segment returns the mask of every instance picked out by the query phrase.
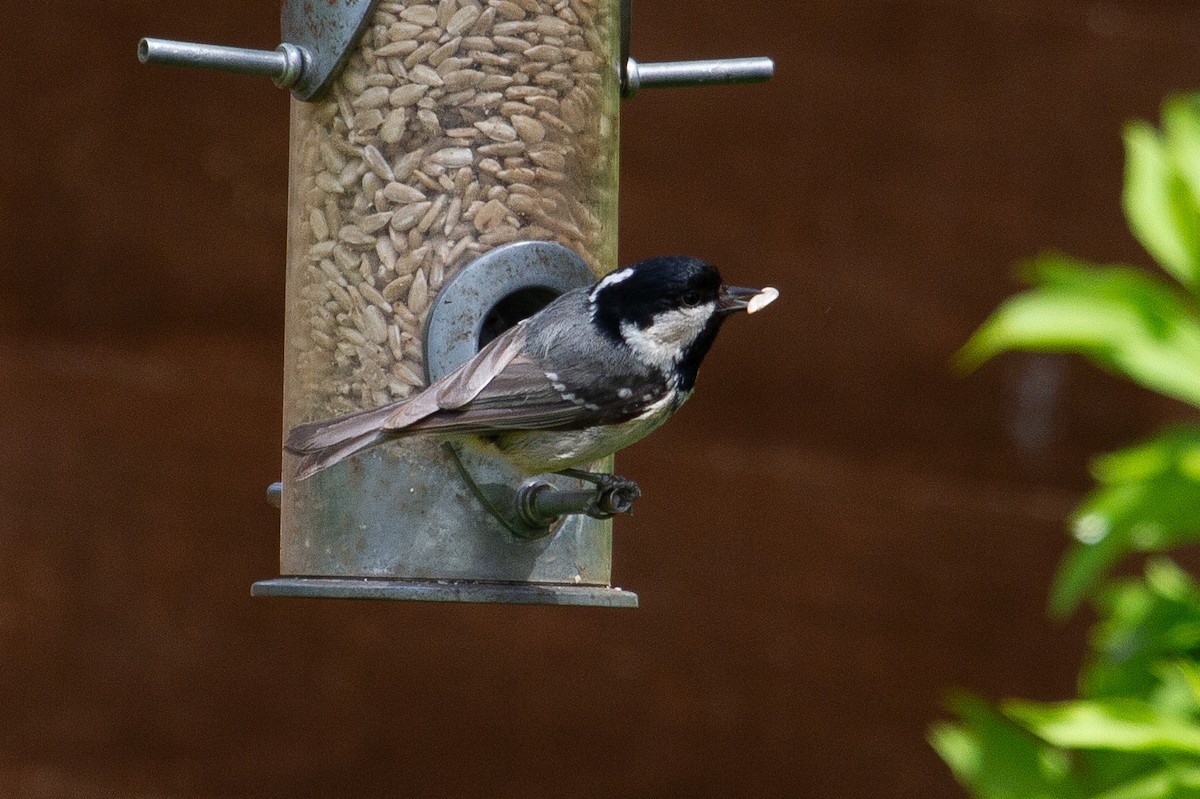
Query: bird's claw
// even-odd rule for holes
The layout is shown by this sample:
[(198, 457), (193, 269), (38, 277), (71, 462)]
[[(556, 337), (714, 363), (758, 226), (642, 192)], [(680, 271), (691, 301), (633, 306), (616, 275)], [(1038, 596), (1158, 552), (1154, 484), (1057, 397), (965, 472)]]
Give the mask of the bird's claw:
[(563, 470), (560, 474), (589, 482), (596, 486), (597, 490), (585, 513), (592, 518), (607, 519), (619, 513), (631, 513), (633, 504), (642, 494), (637, 483), (617, 475), (605, 473), (597, 473), (574, 469)]
[(607, 487), (599, 487), (595, 498), (587, 510), (587, 515), (593, 518), (602, 519), (607, 519), (618, 513), (632, 513), (632, 505), (642, 494), (636, 483), (627, 480)]

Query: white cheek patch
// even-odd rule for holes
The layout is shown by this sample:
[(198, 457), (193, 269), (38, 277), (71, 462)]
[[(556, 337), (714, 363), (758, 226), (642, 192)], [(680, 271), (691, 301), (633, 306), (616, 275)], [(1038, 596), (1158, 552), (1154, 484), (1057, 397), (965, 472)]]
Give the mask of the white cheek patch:
[(767, 287), (751, 298), (747, 305), (747, 313), (752, 314), (760, 310), (773, 302), (779, 295), (778, 289)]
[(633, 268), (626, 268), (610, 274), (601, 280), (589, 295), (590, 301), (595, 302), (600, 291), (606, 288), (631, 277), (633, 273)]
[(655, 315), (650, 325), (644, 329), (630, 323), (623, 323), (620, 328), (623, 339), (641, 360), (664, 370), (674, 367), (682, 353), (703, 330), (715, 311), (713, 302), (691, 308), (674, 309)]

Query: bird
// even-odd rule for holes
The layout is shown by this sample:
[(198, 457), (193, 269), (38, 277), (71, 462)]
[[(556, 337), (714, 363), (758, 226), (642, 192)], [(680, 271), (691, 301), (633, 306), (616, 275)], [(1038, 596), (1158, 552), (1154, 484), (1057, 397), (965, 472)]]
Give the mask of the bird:
[(691, 256), (658, 256), (612, 272), (590, 286), (567, 291), (484, 346), (475, 356), (410, 398), (333, 419), (303, 423), (290, 430), (283, 447), (299, 457), (294, 477), (301, 481), (358, 452), (387, 441), (419, 435), (474, 439), (529, 475), (560, 473), (606, 486), (615, 478), (575, 468), (599, 460), (645, 437), (666, 422), (693, 393), (699, 368), (725, 320), (738, 311), (756, 312), (779, 296), (775, 288), (755, 289), (724, 285), (717, 267)]

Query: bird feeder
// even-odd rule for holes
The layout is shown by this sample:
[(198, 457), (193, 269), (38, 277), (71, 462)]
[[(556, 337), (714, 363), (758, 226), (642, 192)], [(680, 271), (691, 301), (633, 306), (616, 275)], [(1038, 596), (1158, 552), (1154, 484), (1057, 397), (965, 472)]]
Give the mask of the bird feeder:
[[(272, 52), (144, 38), (137, 49), (141, 61), (268, 75), (292, 93), (286, 297), (284, 428), (374, 407), (411, 396), (476, 353), (489, 340), (565, 291), (591, 283), (617, 266), (618, 103), (641, 88), (766, 80), (773, 70), (769, 58), (641, 64), (628, 57), (630, 7), (615, 0), (348, 0), (320, 3), (286, 0), (282, 14), (282, 44)], [(281, 510), (281, 577), (254, 583), (254, 595), (637, 606), (637, 595), (611, 586), (611, 515), (627, 510), (637, 493), (598, 489), (564, 476), (525, 476), (487, 451), (415, 436), (377, 447), (304, 480), (293, 479), (293, 457), (285, 454), (282, 480), (268, 491)]]

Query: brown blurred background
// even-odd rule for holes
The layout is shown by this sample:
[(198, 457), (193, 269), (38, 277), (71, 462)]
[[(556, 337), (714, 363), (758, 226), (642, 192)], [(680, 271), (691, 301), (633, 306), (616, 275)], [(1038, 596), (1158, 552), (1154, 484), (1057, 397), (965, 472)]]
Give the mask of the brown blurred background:
[(142, 34), (270, 48), (279, 40), (276, 2), (77, 2), (8, 5), (0, 57), (7, 97), (0, 115), (0, 573), (0, 795), (17, 797), (670, 796), (952, 797), (962, 795), (923, 738), (948, 686), (1049, 699), (1069, 694), (1088, 619), (1062, 627), (1044, 620), (1046, 586), (1065, 541), (1062, 519), (1087, 486), (1086, 457), (1129, 442), (1182, 411), (1070, 360), (1011, 356), (962, 381), (947, 368), (951, 354), (1013, 285), (1011, 262), (1051, 245), (1090, 259), (1149, 262), (1124, 229), (1119, 208), (1122, 120), (1155, 117), (1163, 94), (1200, 87), (1200, 9), (1187, 2), (853, 0), (835, 3), (638, 1), (632, 53), (641, 60), (767, 54), (777, 59), (777, 78), (765, 87), (647, 91), (622, 107), (622, 260), (671, 251), (707, 256), (737, 283), (778, 285), (783, 297), (769, 312), (729, 327), (705, 367), (697, 397), (672, 424), (619, 459), (646, 492), (635, 517), (617, 521), (614, 581), (641, 594), (639, 611), (250, 599), (250, 582), (277, 575), (277, 514), (262, 498), (279, 467), (288, 98), (266, 80), (137, 65), (134, 45)]

